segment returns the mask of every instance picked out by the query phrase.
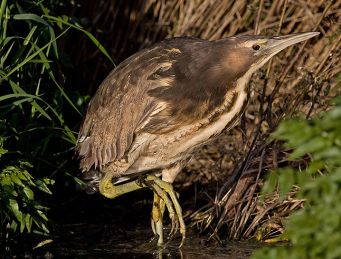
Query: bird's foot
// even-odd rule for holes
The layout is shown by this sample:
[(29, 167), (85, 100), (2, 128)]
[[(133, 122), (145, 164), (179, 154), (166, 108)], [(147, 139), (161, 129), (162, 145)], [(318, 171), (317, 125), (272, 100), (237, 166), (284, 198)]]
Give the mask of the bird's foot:
[(185, 238), (186, 227), (185, 226), (182, 214), (182, 210), (177, 198), (177, 196), (171, 184), (161, 180), (161, 179), (153, 175), (149, 175), (142, 180), (144, 185), (148, 186), (150, 188), (154, 191), (154, 200), (152, 214), (152, 228), (155, 234), (159, 236), (158, 246), (163, 244), (163, 229), (162, 220), (165, 207), (167, 207), (168, 213), (169, 211), (169, 216), (172, 222), (171, 227), (172, 225), (169, 235), (170, 239), (180, 228), (180, 232), (182, 236), (182, 240), (180, 244), (180, 248), (183, 245)]
[(112, 182), (113, 175), (108, 171), (102, 179), (99, 186), (99, 190), (101, 194), (108, 198), (113, 199), (123, 194), (143, 188), (148, 187), (154, 191), (154, 200), (152, 214), (152, 228), (154, 233), (158, 235), (158, 244), (160, 247), (163, 243), (163, 226), (162, 222), (163, 218), (163, 214), (166, 206), (169, 213), (169, 216), (171, 220), (171, 230), (169, 234), (169, 238), (172, 238), (173, 236), (179, 229), (182, 236), (182, 240), (180, 244), (180, 247), (184, 244), (186, 228), (185, 226), (182, 214), (182, 210), (177, 198), (177, 194), (173, 189), (172, 185), (153, 175), (147, 175), (146, 177), (130, 182), (118, 185), (113, 185)]

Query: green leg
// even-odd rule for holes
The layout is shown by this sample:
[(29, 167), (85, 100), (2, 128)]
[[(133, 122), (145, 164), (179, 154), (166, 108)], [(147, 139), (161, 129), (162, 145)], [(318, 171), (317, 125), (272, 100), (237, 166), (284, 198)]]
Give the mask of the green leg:
[(108, 198), (113, 199), (124, 194), (146, 187), (145, 185), (141, 185), (138, 181), (134, 181), (122, 184), (115, 186), (112, 183), (112, 178), (113, 178), (112, 174), (108, 173), (101, 179), (99, 186), (99, 192), (104, 196)]

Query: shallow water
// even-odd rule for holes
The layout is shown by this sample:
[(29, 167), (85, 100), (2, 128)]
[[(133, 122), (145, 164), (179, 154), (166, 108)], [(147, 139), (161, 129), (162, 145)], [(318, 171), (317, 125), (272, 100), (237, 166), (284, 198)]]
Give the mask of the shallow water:
[(184, 245), (180, 250), (178, 247), (180, 240), (180, 236), (169, 241), (164, 248), (156, 248), (155, 243), (151, 238), (152, 234), (148, 225), (140, 225), (132, 229), (123, 229), (119, 226), (110, 225), (105, 225), (104, 228), (99, 228), (98, 225), (77, 224), (64, 226), (64, 234), (54, 239), (53, 242), (41, 248), (36, 249), (30, 256), (39, 256), (47, 258), (138, 258), (196, 258), (194, 259), (207, 258), (215, 259), (222, 258), (231, 258), (242, 259), (249, 258), (253, 251), (260, 245), (252, 242), (230, 242), (223, 246), (209, 242), (191, 230), (187, 237)]
[[(166, 244), (164, 248), (160, 249), (156, 248), (156, 240), (150, 241), (154, 238), (150, 225), (150, 213), (151, 203), (132, 203), (128, 200), (123, 199), (115, 201), (100, 200), (96, 199), (91, 201), (88, 197), (84, 202), (80, 200), (58, 209), (54, 221), (56, 228), (53, 232), (53, 236), (47, 238), (53, 240), (52, 242), (36, 249), (26, 249), (23, 256), (27, 258), (104, 258), (118, 258), (122, 259), (129, 258), (193, 258), (197, 259), (206, 258), (212, 259), (229, 258), (244, 259), (249, 258), (253, 251), (259, 247), (259, 243), (249, 242), (228, 242), (223, 246), (206, 240), (206, 236), (201, 236), (194, 230), (188, 229), (185, 242), (181, 249), (178, 248), (181, 238), (179, 234)], [(165, 233), (169, 233), (169, 229), (165, 228)], [(167, 216), (165, 220), (167, 223)]]

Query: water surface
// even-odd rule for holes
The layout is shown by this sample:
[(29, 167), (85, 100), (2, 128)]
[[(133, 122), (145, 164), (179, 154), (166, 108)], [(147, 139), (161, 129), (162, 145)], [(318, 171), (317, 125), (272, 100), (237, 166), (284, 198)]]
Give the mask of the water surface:
[[(228, 242), (223, 246), (207, 240), (205, 235), (200, 236), (198, 232), (192, 229), (188, 229), (184, 246), (180, 249), (178, 248), (181, 238), (179, 234), (166, 244), (163, 249), (156, 248), (155, 240), (153, 241), (153, 234), (150, 225), (150, 215), (151, 203), (150, 198), (141, 202), (131, 202), (139, 199), (134, 196), (131, 199), (117, 199), (112, 201), (104, 199), (91, 198), (87, 197), (83, 200), (79, 200), (68, 204), (64, 204), (58, 208), (54, 208), (54, 220), (55, 228), (51, 237), (52, 242), (39, 248), (31, 250), (25, 253), (26, 258), (34, 257), (43, 258), (118, 258), (122, 259), (129, 258), (192, 258), (196, 259), (207, 258), (212, 259), (229, 258), (244, 259), (249, 258), (253, 251), (260, 246), (258, 243), (248, 241), (242, 242)], [(168, 233), (170, 229), (165, 228), (165, 232)], [(167, 224), (167, 214), (165, 220)]]

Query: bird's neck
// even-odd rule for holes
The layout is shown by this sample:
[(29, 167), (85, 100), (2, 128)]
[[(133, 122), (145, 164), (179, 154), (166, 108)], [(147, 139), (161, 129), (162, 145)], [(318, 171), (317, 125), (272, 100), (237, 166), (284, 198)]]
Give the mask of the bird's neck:
[(239, 117), (244, 111), (246, 107), (249, 94), (249, 86), (248, 88), (249, 83), (252, 73), (247, 73), (234, 82), (233, 87), (229, 87), (225, 94), (223, 102), (216, 109), (212, 111), (208, 117), (209, 121), (214, 121), (224, 114), (231, 114), (231, 119), (235, 117)]

